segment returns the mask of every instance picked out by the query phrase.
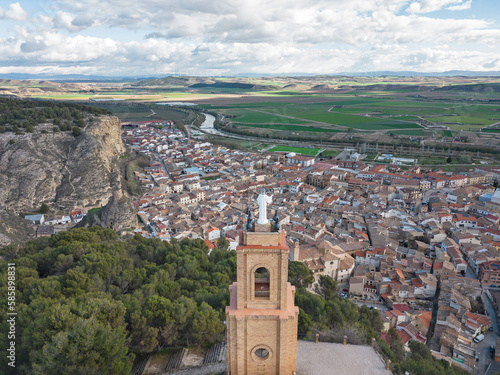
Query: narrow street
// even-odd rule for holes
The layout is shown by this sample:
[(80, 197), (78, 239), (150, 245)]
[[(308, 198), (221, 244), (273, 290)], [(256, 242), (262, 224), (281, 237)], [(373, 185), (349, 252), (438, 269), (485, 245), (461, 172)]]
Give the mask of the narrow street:
[(436, 292), (433, 301), (432, 316), (427, 336), (427, 343), (428, 347), (431, 343), (431, 340), (433, 336), (436, 323), (437, 319), (438, 306), (440, 290), (440, 278), (438, 278), (438, 282)]
[(166, 176), (168, 177), (169, 175), (165, 164), (161, 156), (162, 155), (158, 153), (154, 153), (155, 157), (157, 158), (160, 163), (162, 167), (162, 169), (165, 175)]

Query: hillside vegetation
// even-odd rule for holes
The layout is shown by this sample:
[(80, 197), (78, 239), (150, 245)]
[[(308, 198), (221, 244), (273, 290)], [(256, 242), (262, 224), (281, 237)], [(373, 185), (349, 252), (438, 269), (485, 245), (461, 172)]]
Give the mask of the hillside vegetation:
[[(217, 250), (207, 257), (208, 249), (202, 240), (174, 242), (170, 243), (147, 239), (137, 236), (126, 241), (120, 241), (112, 230), (95, 227), (91, 229), (80, 228), (30, 242), (21, 249), (13, 261), (16, 265), (16, 311), (19, 317), (17, 324), (17, 356), (20, 372), (26, 374), (129, 374), (135, 353), (150, 352), (171, 346), (202, 345), (221, 340), (224, 331), (222, 312), (228, 301), (228, 283), (235, 278), (235, 253)], [(7, 262), (1, 262), (1, 309), (5, 317), (7, 312)], [(2, 249), (2, 254), (8, 258), (13, 256), (16, 247), (9, 246)], [(6, 369), (6, 357), (2, 356), (0, 367)], [(2, 323), (2, 332), (8, 332), (5, 319)], [(6, 340), (1, 340), (1, 349), (6, 351)]]
[[(95, 226), (90, 229), (80, 228), (32, 241), (19, 250), (13, 244), (0, 249), (0, 255), (4, 260), (0, 262), (0, 312), (7, 315), (7, 262), (16, 264), (16, 301), (15, 310), (18, 314), (16, 344), (19, 374), (129, 374), (136, 354), (155, 352), (166, 348), (192, 345), (205, 346), (224, 339), (224, 310), (229, 301), (228, 285), (236, 280), (236, 252), (226, 250), (227, 243), (220, 241), (219, 246), (208, 255), (208, 248), (202, 239), (166, 242), (137, 236), (120, 241), (114, 231)], [(299, 338), (311, 337), (319, 331), (335, 340), (335, 336), (347, 334), (352, 343), (366, 343), (373, 337), (379, 337), (381, 321), (377, 311), (371, 311), (365, 306), (360, 308), (338, 296), (336, 283), (329, 277), (321, 277), (316, 296), (304, 288), (312, 279), (312, 273), (300, 262), (291, 262), (289, 266), (289, 279), (297, 288), (296, 303), (299, 307)], [(395, 361), (401, 361), (396, 370), (433, 366), (434, 361), (426, 349), (419, 348), (419, 354), (405, 361), (401, 344), (395, 334), (394, 343), (384, 349)], [(454, 374), (453, 370), (440, 363), (438, 374)], [(0, 366), (7, 369), (6, 356), (1, 356)], [(7, 321), (3, 320), (1, 332), (7, 332)], [(5, 352), (7, 343), (2, 339), (0, 349)]]
[(109, 111), (94, 107), (87, 106), (82, 104), (57, 102), (51, 101), (24, 100), (5, 98), (0, 98), (0, 133), (11, 131), (18, 133), (23, 133), (21, 131), (32, 132), (37, 125), (49, 122), (55, 126), (55, 131), (63, 130), (73, 130), (74, 126), (82, 128), (85, 127), (85, 118), (91, 115), (96, 116), (100, 115), (111, 114)]

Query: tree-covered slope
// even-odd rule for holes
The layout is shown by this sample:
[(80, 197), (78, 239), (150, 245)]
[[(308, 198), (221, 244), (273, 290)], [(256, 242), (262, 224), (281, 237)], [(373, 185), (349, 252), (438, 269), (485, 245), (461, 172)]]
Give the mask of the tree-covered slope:
[(50, 101), (32, 100), (24, 100), (9, 98), (0, 98), (0, 133), (8, 131), (13, 131), (20, 134), (24, 131), (27, 132), (32, 132), (37, 125), (44, 123), (52, 123), (55, 131), (73, 130), (74, 126), (82, 128), (85, 127), (85, 118), (103, 115), (111, 115), (110, 111), (77, 103), (70, 103)]
[[(215, 250), (207, 257), (208, 249), (202, 240), (174, 242), (170, 243), (136, 237), (125, 241), (120, 241), (112, 230), (95, 227), (91, 229), (79, 228), (50, 237), (29, 242), (10, 263), (16, 263), (16, 310), (17, 314), (16, 333), (17, 367), (21, 374), (126, 374), (130, 372), (135, 353), (150, 352), (166, 347), (208, 343), (221, 340), (224, 330), (222, 312), (228, 301), (228, 285), (235, 277), (235, 252)], [(0, 304), (3, 317), (7, 312), (7, 260), (0, 263)], [(8, 260), (15, 252), (15, 246), (2, 248), (2, 253)], [(6, 357), (2, 356), (0, 367), (7, 368)], [(1, 332), (7, 332), (7, 323), (3, 319)], [(1, 340), (1, 350), (5, 353), (7, 341)]]

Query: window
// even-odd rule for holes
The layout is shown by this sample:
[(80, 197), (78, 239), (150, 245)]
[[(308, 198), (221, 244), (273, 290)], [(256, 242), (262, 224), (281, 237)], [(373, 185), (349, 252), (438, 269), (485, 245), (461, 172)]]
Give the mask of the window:
[(263, 348), (259, 348), (255, 350), (255, 355), (259, 358), (263, 359), (267, 359), (269, 356), (269, 351)]
[(255, 297), (261, 299), (270, 299), (270, 274), (268, 270), (264, 267), (259, 267), (255, 272)]

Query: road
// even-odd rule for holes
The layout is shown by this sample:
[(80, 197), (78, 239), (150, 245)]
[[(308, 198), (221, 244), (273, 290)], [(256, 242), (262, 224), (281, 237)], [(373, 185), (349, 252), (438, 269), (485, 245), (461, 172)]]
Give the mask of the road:
[[(498, 336), (499, 332), (499, 328), (495, 316), (495, 311), (490, 301), (483, 290), (482, 299), (486, 313), (492, 320), (493, 332), (488, 331), (484, 331), (485, 339), (479, 343), (475, 344), (475, 346), (479, 360), (476, 364), (475, 370), (475, 374), (484, 374), (492, 361), (489, 350), (490, 345), (496, 347), (496, 340)], [(466, 276), (467, 278), (476, 279), (478, 278), (469, 266), (467, 267)]]
[(486, 371), (488, 366), (492, 361), (489, 349), (490, 346), (496, 346), (496, 341), (497, 333), (487, 331), (483, 334), (485, 335), (485, 339), (479, 343), (475, 344), (476, 346), (477, 356), (479, 357), (479, 361), (476, 364), (476, 374), (484, 374)]
[[(495, 347), (497, 338), (499, 334), (499, 327), (497, 322), (495, 309), (485, 293), (483, 291), (482, 297), (483, 303), (487, 314), (492, 320), (492, 325), (494, 330), (492, 332), (488, 331), (485, 332), (485, 339), (481, 342), (477, 344), (477, 349), (479, 352), (479, 361), (478, 374), (484, 374), (489, 364), (493, 361), (490, 356), (489, 347), (491, 346)], [(473, 274), (472, 270), (470, 273)]]
[(383, 303), (376, 303), (372, 301), (360, 301), (352, 299), (349, 300), (360, 307), (364, 305), (365, 305), (370, 308), (370, 307), (375, 309), (376, 308), (379, 312), (388, 311), (389, 311), (389, 308)]

